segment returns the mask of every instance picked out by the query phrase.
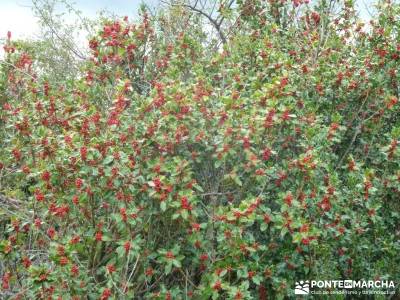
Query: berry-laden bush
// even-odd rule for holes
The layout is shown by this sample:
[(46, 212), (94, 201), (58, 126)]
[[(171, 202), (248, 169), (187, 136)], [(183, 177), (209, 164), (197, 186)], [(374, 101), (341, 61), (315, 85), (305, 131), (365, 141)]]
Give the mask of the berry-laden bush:
[[(8, 35), (4, 47), (6, 54), (0, 69), (1, 138), (0, 161), (1, 206), (0, 213), (0, 269), (2, 298), (13, 299), (279, 299), (293, 296), (294, 281), (309, 279), (398, 279), (400, 275), (399, 204), (400, 165), (398, 143), (400, 132), (399, 99), (400, 7), (387, 1), (379, 4), (375, 19), (365, 26), (358, 18), (351, 2), (337, 3), (335, 15), (324, 1), (313, 6), (301, 1), (254, 1), (243, 3), (238, 1), (224, 17), (238, 19), (226, 35), (228, 40), (211, 55), (207, 44), (196, 38), (189, 26), (200, 26), (198, 21), (189, 22), (187, 31), (177, 32), (167, 38), (158, 19), (144, 15), (136, 25), (126, 19), (105, 21), (90, 42), (91, 56), (83, 65), (80, 78), (58, 83), (35, 66), (35, 58)], [(283, 21), (296, 14), (296, 21)]]

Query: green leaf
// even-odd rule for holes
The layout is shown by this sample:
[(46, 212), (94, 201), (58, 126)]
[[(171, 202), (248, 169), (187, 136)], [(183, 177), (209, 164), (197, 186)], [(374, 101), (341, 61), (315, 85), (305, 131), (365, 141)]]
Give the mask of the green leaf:
[(170, 262), (168, 262), (165, 268), (165, 274), (167, 275), (171, 272), (172, 268), (172, 263)]
[(238, 176), (236, 175), (232, 177), (234, 181), (237, 185), (242, 186), (242, 182)]
[(180, 261), (175, 259), (175, 260), (172, 261), (173, 265), (177, 267), (177, 268), (181, 268), (181, 262)]
[(186, 210), (182, 210), (181, 214), (183, 219), (187, 220), (188, 216), (188, 211)]
[(262, 278), (261, 277), (257, 275), (258, 276), (254, 276), (252, 279), (252, 280), (256, 285), (260, 285), (260, 284), (262, 280)]
[(114, 159), (114, 156), (112, 155), (107, 156), (104, 160), (103, 163), (103, 164), (107, 164), (111, 163)]

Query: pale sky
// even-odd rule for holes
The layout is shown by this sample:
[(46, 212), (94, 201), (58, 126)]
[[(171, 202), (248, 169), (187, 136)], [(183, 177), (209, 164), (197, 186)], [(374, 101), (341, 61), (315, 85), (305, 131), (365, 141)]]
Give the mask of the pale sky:
[[(11, 31), (14, 38), (18, 38), (33, 37), (38, 34), (39, 28), (36, 18), (33, 15), (30, 7), (32, 7), (31, 0), (0, 0), (0, 39), (6, 36), (7, 31)], [(83, 15), (89, 17), (95, 17), (97, 12), (103, 9), (110, 11), (118, 15), (125, 16), (125, 15), (134, 16), (142, 0), (75, 0), (71, 3), (75, 3), (74, 7), (82, 11)], [(371, 0), (356, 0), (361, 12), (361, 16), (365, 19), (369, 19), (367, 10), (374, 10), (370, 6)], [(152, 6), (157, 4), (159, 0), (144, 0), (142, 1)]]
[(34, 33), (38, 31), (38, 26), (34, 17), (31, 12), (30, 8), (21, 6), (30, 4), (30, 1), (25, 1), (19, 0), (17, 5), (17, 1), (11, 0), (0, 0), (0, 36), (3, 37), (6, 35), (7, 31), (11, 31), (13, 34), (13, 36), (23, 37), (30, 36)]
[[(32, 13), (31, 8), (32, 5), (31, 0), (0, 0), (0, 38), (5, 38), (7, 31), (11, 31), (14, 38), (32, 37), (36, 34), (38, 34), (39, 28), (36, 19)], [(136, 13), (139, 6), (142, 2), (141, 0), (76, 0), (74, 1), (70, 1), (74, 7), (81, 11), (85, 17), (95, 17), (96, 13), (104, 9), (121, 16), (134, 16)], [(157, 0), (151, 0), (149, 1), (143, 1), (152, 6), (157, 3)]]

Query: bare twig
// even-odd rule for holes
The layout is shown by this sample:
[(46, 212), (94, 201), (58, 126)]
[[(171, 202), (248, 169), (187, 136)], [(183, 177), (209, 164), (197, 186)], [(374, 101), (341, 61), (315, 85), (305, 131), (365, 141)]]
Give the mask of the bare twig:
[(188, 282), (194, 287), (197, 289), (197, 286), (192, 282), (181, 268), (179, 268), (179, 270), (185, 278), (187, 281)]
[(202, 10), (188, 4), (183, 4), (183, 6), (187, 7), (195, 12), (196, 12), (202, 15), (207, 18), (217, 31), (223, 44), (226, 44), (227, 41), (225, 35), (222, 30), (221, 27), (222, 20), (221, 22), (217, 22), (212, 16)]
[(138, 255), (134, 265), (130, 274), (127, 281), (129, 283), (131, 279), (131, 278), (133, 275), (136, 269), (138, 262), (140, 258), (140, 255)]
[(36, 79), (34, 76), (28, 73), (14, 65), (8, 62), (0, 60), (0, 64), (8, 65), (8, 66), (12, 67), (19, 72), (23, 74), (28, 76), (29, 77), (33, 80), (35, 81)]
[(205, 197), (203, 196), (218, 195), (227, 195), (235, 193), (235, 191), (230, 191), (226, 192), (215, 192), (207, 193), (199, 194), (199, 196)]
[(43, 21), (47, 26), (50, 30), (62, 44), (70, 50), (74, 55), (83, 60), (84, 60), (88, 59), (81, 53), (73, 47), (63, 38), (62, 38), (54, 28), (52, 22), (52, 20), (46, 16), (44, 14), (40, 8), (39, 8), (35, 2), (33, 2), (33, 4), (40, 15)]
[(193, 11), (205, 17), (213, 26), (217, 31), (220, 38), (223, 44), (226, 44), (227, 40), (221, 26), (224, 18), (223, 16), (220, 21), (217, 21), (217, 18), (213, 18), (211, 13), (208, 13), (204, 11), (205, 3), (201, 4), (202, 8), (198, 8), (198, 1), (196, 1), (195, 5), (187, 4), (188, 3), (177, 4), (166, 2), (168, 1), (161, 0), (162, 3), (173, 6), (180, 6), (188, 8)]

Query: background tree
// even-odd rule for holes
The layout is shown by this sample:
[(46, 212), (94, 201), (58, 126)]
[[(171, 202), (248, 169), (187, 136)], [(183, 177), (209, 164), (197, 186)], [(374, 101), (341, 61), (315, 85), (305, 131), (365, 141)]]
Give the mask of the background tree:
[(5, 45), (6, 56), (1, 65), (2, 147), (0, 151), (1, 172), (2, 230), (0, 243), (2, 292), (6, 297), (33, 299), (65, 297), (73, 299), (260, 299), (293, 297), (293, 285), (298, 279), (394, 279), (399, 277), (399, 156), (398, 63), (400, 52), (398, 31), (399, 5), (379, 1), (376, 16), (367, 28), (358, 17), (352, 2), (254, 1), (242, 2), (174, 2), (155, 12), (149, 12), (144, 6), (136, 23), (126, 18), (102, 19), (89, 41), (89, 54), (81, 61), (68, 46), (69, 59), (77, 59), (78, 71), (52, 81), (50, 68), (44, 73), (27, 45), (7, 37)]

